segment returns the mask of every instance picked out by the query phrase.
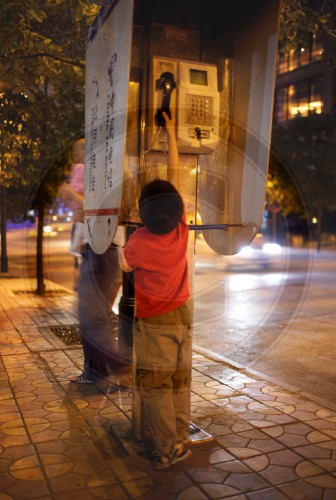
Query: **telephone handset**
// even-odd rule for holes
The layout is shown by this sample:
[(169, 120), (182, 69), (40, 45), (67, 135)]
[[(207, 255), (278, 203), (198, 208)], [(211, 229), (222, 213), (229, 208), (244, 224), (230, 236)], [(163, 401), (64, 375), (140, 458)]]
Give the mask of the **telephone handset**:
[(156, 90), (162, 89), (163, 93), (161, 108), (158, 109), (156, 113), (155, 118), (156, 123), (159, 127), (163, 127), (165, 125), (165, 121), (161, 112), (165, 112), (171, 120), (170, 101), (172, 92), (176, 87), (176, 83), (174, 80), (174, 75), (170, 72), (165, 72), (160, 75), (160, 78), (156, 82)]
[(170, 108), (176, 119), (178, 148), (180, 153), (193, 154), (199, 155), (212, 153), (218, 143), (219, 137), (219, 95), (217, 77), (217, 66), (195, 61), (186, 61), (156, 56), (152, 58), (150, 83), (151, 87), (150, 98), (150, 107), (153, 111), (149, 118), (148, 139), (148, 147), (153, 150), (162, 150), (162, 138), (157, 138), (157, 126), (162, 127), (165, 123), (161, 112), (165, 110), (170, 118)]

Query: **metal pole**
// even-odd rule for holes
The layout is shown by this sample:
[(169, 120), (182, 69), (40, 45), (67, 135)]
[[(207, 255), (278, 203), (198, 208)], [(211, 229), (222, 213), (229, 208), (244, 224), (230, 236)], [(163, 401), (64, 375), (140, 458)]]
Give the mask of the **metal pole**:
[[(219, 229), (228, 230), (229, 228), (236, 227), (245, 227), (248, 225), (245, 223), (240, 223), (234, 224), (236, 223), (228, 224), (222, 224), (218, 223), (220, 224), (189, 224), (188, 227), (189, 230), (193, 230), (197, 231), (198, 230), (215, 229)], [(128, 225), (132, 227), (142, 227), (142, 223), (135, 222), (123, 221), (122, 224), (124, 225)]]

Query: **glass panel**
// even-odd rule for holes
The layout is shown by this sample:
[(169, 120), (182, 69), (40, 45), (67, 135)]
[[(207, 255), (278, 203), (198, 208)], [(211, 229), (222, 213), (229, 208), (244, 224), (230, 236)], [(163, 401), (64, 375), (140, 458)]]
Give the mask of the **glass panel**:
[(302, 66), (308, 64), (309, 64), (309, 48), (307, 47), (300, 47), (300, 66)]
[(295, 69), (299, 66), (299, 63), (298, 50), (293, 50), (292, 48), (289, 53), (289, 71), (291, 71)]
[(323, 39), (322, 37), (315, 34), (313, 35), (312, 47), (311, 60), (314, 61), (322, 59), (324, 55), (324, 44)]
[(190, 83), (192, 84), (208, 86), (208, 75), (207, 71), (192, 69), (190, 69)]
[(311, 85), (311, 93), (310, 91), (311, 96), (309, 106), (310, 113), (315, 113), (319, 114), (322, 113), (323, 107), (323, 78), (320, 76), (312, 80)]
[(284, 73), (288, 71), (288, 54), (284, 54), (280, 52), (278, 54), (278, 72), (279, 74)]
[(297, 91), (297, 90), (295, 86), (296, 85), (290, 85), (288, 88), (288, 119), (294, 118), (298, 113)]
[(298, 110), (298, 114), (302, 116), (308, 116), (309, 108), (308, 104), (309, 100), (309, 85), (308, 81), (303, 81), (298, 84), (297, 89)]
[(287, 87), (285, 87), (277, 90), (275, 97), (275, 120), (278, 122), (282, 122), (287, 120), (287, 115), (288, 111), (287, 104)]

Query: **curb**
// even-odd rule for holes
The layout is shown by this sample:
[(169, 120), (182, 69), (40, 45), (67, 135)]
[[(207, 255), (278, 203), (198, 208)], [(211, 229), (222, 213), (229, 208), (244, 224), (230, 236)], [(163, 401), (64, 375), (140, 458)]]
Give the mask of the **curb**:
[(326, 400), (315, 395), (302, 390), (297, 387), (278, 380), (255, 370), (242, 365), (221, 355), (220, 355), (198, 345), (193, 345), (193, 351), (204, 356), (211, 360), (220, 362), (228, 367), (246, 375), (252, 375), (259, 379), (264, 380), (296, 394), (304, 398), (335, 411), (336, 411), (336, 403)]

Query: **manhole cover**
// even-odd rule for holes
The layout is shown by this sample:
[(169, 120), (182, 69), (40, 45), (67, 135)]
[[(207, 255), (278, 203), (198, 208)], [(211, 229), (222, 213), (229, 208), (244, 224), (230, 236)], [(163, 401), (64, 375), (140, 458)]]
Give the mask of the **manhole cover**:
[(73, 325), (61, 325), (63, 326), (49, 327), (50, 331), (54, 334), (67, 345), (80, 345), (81, 343), (80, 332), (79, 326)]

